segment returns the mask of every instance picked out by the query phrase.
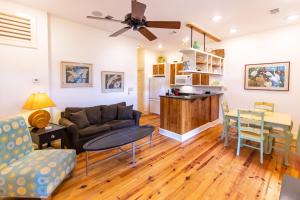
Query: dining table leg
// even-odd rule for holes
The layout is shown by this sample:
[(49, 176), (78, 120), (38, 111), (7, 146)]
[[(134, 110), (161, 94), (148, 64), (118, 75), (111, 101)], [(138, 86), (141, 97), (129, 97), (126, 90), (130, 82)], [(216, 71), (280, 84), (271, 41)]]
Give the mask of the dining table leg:
[(224, 127), (224, 135), (225, 139), (224, 146), (227, 147), (228, 145), (229, 136), (228, 123), (227, 123), (229, 119), (226, 117), (224, 117), (224, 122), (225, 120)]
[(288, 159), (291, 143), (292, 139), (292, 134), (290, 132), (286, 132), (285, 137), (286, 143), (285, 141), (284, 150), (284, 161), (286, 166), (290, 165), (289, 164)]

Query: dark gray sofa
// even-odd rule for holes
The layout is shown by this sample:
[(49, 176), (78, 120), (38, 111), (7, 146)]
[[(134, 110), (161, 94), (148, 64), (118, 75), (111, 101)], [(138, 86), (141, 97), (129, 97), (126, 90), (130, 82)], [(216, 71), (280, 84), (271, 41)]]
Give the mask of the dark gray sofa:
[[(106, 134), (110, 134), (111, 131), (132, 126), (139, 126), (139, 122), (141, 114), (139, 111), (133, 110), (132, 115), (132, 119), (118, 120), (118, 106), (126, 106), (126, 102), (121, 102), (121, 103), (109, 105), (103, 105), (91, 107), (70, 107), (66, 108), (64, 112), (61, 113), (61, 117), (58, 124), (65, 126), (67, 129), (67, 134), (66, 132), (68, 143), (68, 148), (76, 149), (77, 154), (83, 152), (83, 145), (88, 141), (102, 135)], [(71, 122), (70, 117), (71, 113), (75, 113), (84, 110), (85, 110), (90, 126), (80, 129), (75, 123)]]

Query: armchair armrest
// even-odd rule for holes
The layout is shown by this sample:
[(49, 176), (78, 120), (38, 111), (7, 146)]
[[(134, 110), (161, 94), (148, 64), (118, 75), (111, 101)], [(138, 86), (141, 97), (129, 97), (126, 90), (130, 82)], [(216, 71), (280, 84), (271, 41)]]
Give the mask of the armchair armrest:
[(136, 110), (133, 110), (133, 118), (135, 121), (135, 125), (138, 126), (140, 125), (140, 118), (142, 113)]
[(79, 139), (78, 128), (79, 130), (78, 126), (69, 120), (65, 118), (60, 118), (59, 120), (59, 124), (66, 127), (67, 131), (67, 136), (70, 140), (70, 141), (74, 147), (76, 146), (77, 142)]

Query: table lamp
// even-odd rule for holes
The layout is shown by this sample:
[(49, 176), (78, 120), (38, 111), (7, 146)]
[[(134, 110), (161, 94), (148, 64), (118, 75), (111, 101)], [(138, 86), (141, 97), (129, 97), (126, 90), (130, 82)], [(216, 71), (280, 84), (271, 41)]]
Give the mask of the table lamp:
[(47, 127), (49, 123), (51, 117), (49, 112), (45, 110), (41, 110), (41, 109), (46, 108), (57, 106), (55, 104), (46, 93), (33, 93), (27, 100), (24, 105), (23, 108), (27, 110), (37, 110), (30, 115), (28, 119), (30, 126), (41, 129)]

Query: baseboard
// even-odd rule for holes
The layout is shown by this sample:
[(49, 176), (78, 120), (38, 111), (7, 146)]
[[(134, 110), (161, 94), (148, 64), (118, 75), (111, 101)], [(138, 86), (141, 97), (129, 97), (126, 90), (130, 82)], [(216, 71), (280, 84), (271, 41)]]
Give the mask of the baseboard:
[(194, 129), (183, 134), (179, 134), (171, 131), (165, 130), (167, 129), (160, 128), (159, 131), (160, 134), (170, 138), (174, 139), (178, 141), (183, 142), (201, 133), (206, 130), (219, 124), (220, 124), (220, 120), (218, 119), (214, 121), (213, 121)]

